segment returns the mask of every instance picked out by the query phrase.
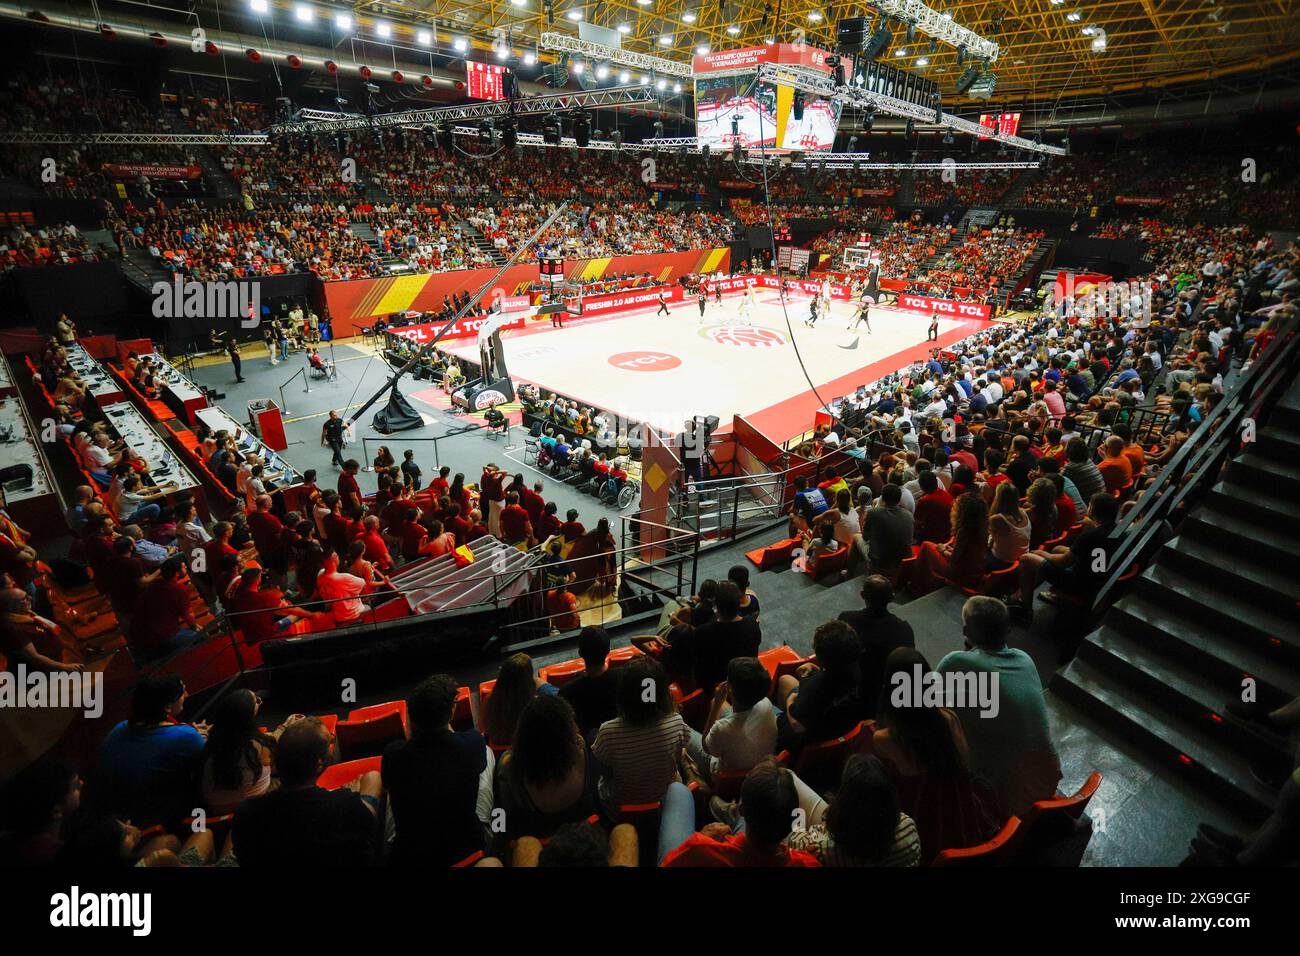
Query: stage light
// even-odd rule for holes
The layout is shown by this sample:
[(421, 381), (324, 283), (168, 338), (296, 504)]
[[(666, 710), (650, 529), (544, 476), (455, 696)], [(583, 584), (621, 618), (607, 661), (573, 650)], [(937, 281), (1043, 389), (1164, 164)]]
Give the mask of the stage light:
[(794, 120), (799, 121), (803, 120), (805, 102), (803, 92), (796, 90), (793, 96), (791, 114)]
[(670, 46), (673, 42), (673, 36), (670, 34), (666, 34), (659, 37), (659, 44), (663, 46)]
[(501, 46), (496, 51), (496, 55), (499, 60), (507, 60), (511, 54), (511, 49), (507, 46)]
[(523, 61), (525, 65), (530, 66), (534, 65), (536, 62), (536, 55), (531, 51), (527, 51), (524, 55)]
[(459, 52), (465, 52), (468, 48), (468, 41), (463, 37), (456, 37), (453, 41), (453, 48)]
[(895, 50), (895, 57), (906, 57), (908, 54), (908, 47), (901, 47)]
[(642, 6), (649, 6), (654, 0), (637, 0), (638, 4)]
[(734, 36), (739, 34), (740, 30), (739, 26), (733, 24), (727, 27), (727, 33)]
[(619, 83), (626, 84), (630, 82), (631, 76), (628, 71), (622, 71), (619, 75)]
[(675, 82), (673, 88), (673, 92), (680, 94), (682, 91), (682, 84), (679, 82)]
[(644, 86), (649, 85), (651, 79), (647, 76), (643, 75), (639, 78), (639, 85)]
[(416, 34), (416, 40), (419, 45), (426, 46), (430, 46), (432, 42), (432, 35), (431, 31), (424, 29), (419, 29)]
[(862, 54), (863, 58), (869, 60), (877, 57), (886, 50), (892, 41), (893, 35), (885, 24), (883, 18), (878, 27), (873, 33), (864, 47)]
[(945, 131), (942, 141), (944, 145), (952, 145), (954, 142), (954, 137), (952, 132), (950, 129)]
[(581, 76), (584, 71), (584, 65), (580, 60), (571, 64), (571, 70), (574, 75)]
[(694, 23), (697, 19), (697, 15), (693, 12), (688, 11), (682, 15), (682, 21), (686, 23)]
[(576, 143), (580, 148), (588, 146), (590, 141), (590, 129), (588, 117), (585, 112), (580, 111), (575, 117), (574, 126), (574, 138)]
[(1107, 40), (1105, 34), (1103, 33), (1100, 35), (1093, 39), (1091, 46), (1094, 51), (1104, 51), (1107, 46)]
[(922, 56), (916, 60), (915, 65), (918, 67), (923, 68), (928, 66), (930, 62), (928, 57)]
[(600, 80), (604, 80), (608, 77), (609, 73), (608, 67), (604, 63), (598, 65), (595, 72), (595, 76)]
[(569, 20), (577, 22), (583, 20), (583, 15), (582, 11), (574, 9), (567, 12), (566, 16)]
[(387, 39), (391, 37), (392, 29), (388, 23), (380, 21), (375, 26), (375, 31), (377, 36), (382, 39)]
[(969, 91), (979, 77), (980, 73), (980, 66), (973, 64), (962, 73), (958, 80), (955, 89), (958, 94), (964, 94)]
[(314, 18), (314, 11), (311, 6), (302, 3), (295, 5), (294, 9), (295, 17), (298, 21), (306, 23), (311, 22)]
[(632, 28), (629, 24), (623, 23), (618, 25), (617, 30), (620, 34), (629, 34)]
[(265, 14), (269, 12), (269, 4), (268, 0), (250, 0), (250, 8), (254, 13), (261, 14)]
[(817, 10), (813, 10), (808, 15), (809, 22), (818, 23), (822, 21), (823, 17), (822, 13)]
[(703, 43), (696, 47), (696, 53), (701, 56), (706, 55), (710, 52), (711, 48), (709, 44)]
[(518, 7), (522, 7), (526, 5), (526, 0), (511, 0), (512, 5)]
[(334, 22), (335, 26), (344, 31), (351, 31), (353, 24), (353, 18), (349, 13), (339, 12), (334, 15)]
[(1066, 19), (1071, 22), (1077, 22), (1082, 19), (1082, 12), (1076, 9), (1066, 14)]
[(854, 135), (849, 138), (845, 152), (852, 153), (856, 152), (856, 147), (858, 140), (858, 136)]
[(662, 92), (667, 89), (667, 81), (661, 78), (656, 83), (656, 89)]

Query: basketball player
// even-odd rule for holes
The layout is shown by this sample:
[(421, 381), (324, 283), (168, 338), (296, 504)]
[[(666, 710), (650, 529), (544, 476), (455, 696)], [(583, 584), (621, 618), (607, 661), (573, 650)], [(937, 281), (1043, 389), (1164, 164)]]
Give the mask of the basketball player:
[(721, 280), (715, 280), (713, 286), (715, 297), (715, 304), (720, 305), (722, 304), (722, 295)]
[(698, 289), (698, 304), (700, 316), (700, 324), (703, 324), (704, 320), (707, 303), (707, 292), (705, 287), (702, 283)]
[(939, 316), (937, 312), (933, 314), (931, 322), (928, 329), (927, 341), (937, 341), (939, 326)]
[(818, 307), (819, 299), (817, 295), (813, 295), (809, 302), (809, 306), (810, 312), (809, 316), (805, 321), (806, 327), (814, 327), (818, 318)]
[(661, 289), (658, 295), (658, 299), (659, 307), (656, 313), (656, 317), (661, 314), (666, 315), (670, 314), (667, 304), (666, 294), (664, 290)]
[(780, 289), (780, 296), (783, 301), (787, 298), (789, 290), (789, 285), (788, 276), (783, 275), (781, 280)]
[(865, 325), (868, 335), (872, 332), (869, 320), (869, 312), (870, 308), (873, 303), (870, 298), (864, 296), (860, 302), (859, 308), (856, 314), (847, 327), (848, 331), (854, 331), (860, 325)]
[(739, 311), (739, 317), (741, 324), (749, 325), (752, 309), (755, 302), (754, 286), (748, 286), (742, 298)]

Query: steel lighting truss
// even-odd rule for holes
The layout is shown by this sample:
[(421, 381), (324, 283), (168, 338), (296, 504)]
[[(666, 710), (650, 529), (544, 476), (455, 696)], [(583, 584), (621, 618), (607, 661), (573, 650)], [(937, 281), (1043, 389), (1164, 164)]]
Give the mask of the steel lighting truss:
[(482, 120), (513, 115), (559, 114), (578, 109), (597, 109), (655, 102), (660, 97), (652, 85), (635, 85), (579, 92), (562, 92), (521, 98), (515, 101), (501, 100), (456, 106), (334, 119), (297, 119), (273, 125), (268, 132), (279, 134), (323, 134), (391, 127), (417, 126), (444, 121)]
[[(1041, 163), (1037, 161), (999, 161), (956, 163), (930, 162), (868, 162), (869, 153), (837, 153), (814, 157), (810, 156), (790, 162), (791, 167), (819, 170), (854, 169), (861, 171), (886, 171), (891, 170), (936, 171), (952, 170), (958, 173), (970, 170), (1016, 170), (1040, 168)], [(755, 153), (748, 158), (746, 162), (763, 163), (763, 158)]]
[(873, 0), (873, 4), (881, 13), (915, 25), (917, 31), (958, 49), (964, 48), (969, 56), (984, 60), (991, 64), (996, 61), (1000, 53), (999, 45), (956, 23), (951, 15), (945, 15), (929, 7), (918, 0)]
[(266, 133), (238, 134), (186, 134), (139, 132), (88, 133), (49, 132), (9, 132), (0, 134), (0, 145), (64, 144), (75, 145), (226, 145), (236, 146), (264, 145), (269, 141)]
[(760, 66), (758, 77), (761, 82), (787, 85), (805, 93), (828, 99), (839, 101), (868, 112), (881, 112), (982, 137), (1029, 151), (1055, 155), (1065, 155), (1065, 148), (1035, 142), (1018, 136), (1009, 136), (982, 126), (975, 122), (900, 99), (873, 92), (856, 85), (836, 86), (831, 76), (811, 67), (794, 65), (765, 63)]
[[(650, 152), (656, 148), (648, 142), (630, 143), (616, 143), (611, 140), (590, 140), (587, 146), (581, 148), (573, 137), (563, 137), (559, 143), (547, 143), (541, 134), (520, 132), (515, 135), (520, 146), (577, 149), (589, 149), (607, 151)], [(453, 127), (452, 135), (482, 138), (484, 134), (478, 128), (462, 127)]]
[(693, 75), (690, 63), (660, 57), (609, 46), (554, 32), (546, 32), (541, 35), (540, 48), (548, 50), (581, 55), (595, 61), (603, 61), (666, 76), (689, 78)]

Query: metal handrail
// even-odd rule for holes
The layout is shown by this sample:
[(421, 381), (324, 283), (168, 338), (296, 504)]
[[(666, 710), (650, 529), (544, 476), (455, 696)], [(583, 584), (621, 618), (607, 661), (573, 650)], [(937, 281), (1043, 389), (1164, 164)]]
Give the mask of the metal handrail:
[[(434, 468), (441, 468), (438, 450), (438, 441), (489, 428), (486, 424), (470, 424), (449, 431), (442, 435), (431, 437), (403, 437), (401, 443), (405, 444), (416, 442), (432, 442), (434, 447), (435, 461)], [(375, 442), (378, 447), (382, 445), (389, 446), (396, 443), (392, 438), (384, 438), (362, 437), (363, 460), (368, 463), (371, 459), (368, 452), (368, 442)], [(366, 471), (371, 467), (365, 464)]]
[(1107, 580), (1099, 591), (1093, 605), (1094, 611), (1101, 606), (1112, 589), (1155, 538), (1165, 520), (1207, 479), (1217, 477), (1220, 465), (1234, 450), (1236, 437), (1244, 420), (1258, 413), (1286, 381), (1293, 357), (1300, 352), (1300, 318), (1292, 317), (1276, 338), (1273, 345), (1238, 380), (1232, 388), (1206, 417), (1137, 501), (1136, 507), (1116, 524), (1110, 539), (1119, 543), (1110, 561)]

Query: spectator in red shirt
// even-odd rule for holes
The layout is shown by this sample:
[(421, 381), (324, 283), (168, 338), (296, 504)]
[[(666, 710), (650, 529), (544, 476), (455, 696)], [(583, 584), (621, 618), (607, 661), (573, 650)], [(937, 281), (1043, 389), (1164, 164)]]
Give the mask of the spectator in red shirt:
[(283, 547), (282, 537), (284, 529), (283, 523), (271, 512), (272, 500), (269, 495), (260, 495), (256, 501), (256, 509), (248, 517), (248, 523), (259, 558), (264, 566), (279, 573), (283, 573), (287, 568), (287, 560)]
[(811, 853), (787, 848), (783, 842), (790, 833), (801, 800), (794, 773), (769, 759), (753, 767), (741, 787), (741, 804), (745, 825), (744, 831), (737, 834), (724, 823), (707, 824), (701, 832), (694, 832), (694, 797), (682, 783), (672, 783), (664, 797), (660, 823), (659, 850), (660, 866), (737, 867), (815, 867), (821, 865)]
[(222, 558), (227, 557), (237, 559), (239, 552), (229, 543), (233, 528), (232, 524), (222, 521), (212, 527), (212, 539), (203, 545), (207, 571), (218, 599), (223, 601), (237, 571), (227, 571)]
[(387, 546), (380, 532), (380, 522), (378, 517), (372, 515), (365, 518), (362, 523), (363, 530), (357, 539), (365, 544), (365, 557), (383, 572), (389, 571), (393, 565), (393, 561)]
[(947, 541), (951, 534), (951, 514), (953, 499), (952, 495), (942, 487), (934, 471), (923, 471), (917, 479), (923, 494), (916, 501), (914, 515), (917, 542), (931, 542), (939, 544)]
[(512, 492), (507, 496), (505, 507), (501, 510), (499, 521), (500, 530), (499, 537), (508, 544), (515, 544), (531, 539), (531, 523), (527, 512), (519, 503), (519, 498), (517, 494)]
[(447, 466), (442, 466), (439, 470), (438, 476), (433, 479), (430, 484), (430, 488), (434, 501), (445, 495), (449, 495), (450, 485), (448, 479), (451, 469)]
[(566, 513), (566, 521), (560, 525), (558, 533), (568, 542), (574, 541), (586, 534), (584, 525), (578, 521), (579, 513), (577, 509), (569, 509)]
[(453, 502), (448, 509), (447, 517), (444, 523), (446, 527), (454, 536), (457, 545), (465, 545), (470, 539), (472, 524), (463, 515), (460, 505)]
[(428, 533), (424, 526), (419, 523), (419, 510), (412, 506), (408, 506), (402, 519), (393, 529), (393, 535), (400, 539), (402, 556), (407, 560), (413, 560), (421, 555)]
[(342, 514), (341, 499), (336, 493), (326, 497), (326, 503), (331, 509), (324, 519), (323, 523), (326, 543), (337, 552), (345, 553), (351, 540), (350, 531), (350, 521)]
[(485, 466), (480, 479), (480, 500), (488, 502), (487, 525), (490, 533), (501, 538), (500, 517), (505, 506), (504, 481), (506, 474), (492, 462)]
[(421, 551), (422, 554), (432, 557), (438, 557), (454, 550), (457, 546), (455, 537), (453, 533), (445, 530), (441, 521), (434, 519), (429, 522), (428, 537)]
[(542, 493), (544, 487), (543, 482), (538, 480), (531, 490), (525, 487), (521, 488), (519, 493), (521, 506), (527, 511), (532, 526), (536, 528), (540, 523), (546, 503)]
[(127, 625), (145, 588), (158, 577), (158, 570), (148, 574), (144, 563), (135, 553), (133, 540), (124, 535), (115, 539), (112, 546), (112, 556), (104, 566), (100, 585), (105, 591), (116, 613)]
[(356, 477), (360, 469), (360, 464), (354, 459), (349, 459), (344, 463), (343, 470), (338, 479), (338, 492), (342, 501), (344, 511), (363, 508), (362, 496)]
[(543, 541), (559, 533), (562, 526), (557, 514), (557, 505), (553, 502), (547, 502), (539, 519), (534, 522), (534, 530), (538, 539)]
[(180, 556), (174, 555), (165, 560), (160, 568), (159, 577), (148, 586), (141, 595), (129, 630), (128, 641), (137, 660), (158, 658), (179, 650), (193, 643), (198, 635), (198, 627), (191, 610), (190, 602), (191, 590), (179, 579), (184, 566)]
[(232, 596), (233, 623), (243, 634), (247, 642), (252, 643), (281, 636), (299, 619), (312, 619), (313, 614), (302, 609), (288, 606), (282, 591), (274, 586), (262, 590), (263, 571), (256, 567), (249, 567), (242, 572), (241, 579)]

